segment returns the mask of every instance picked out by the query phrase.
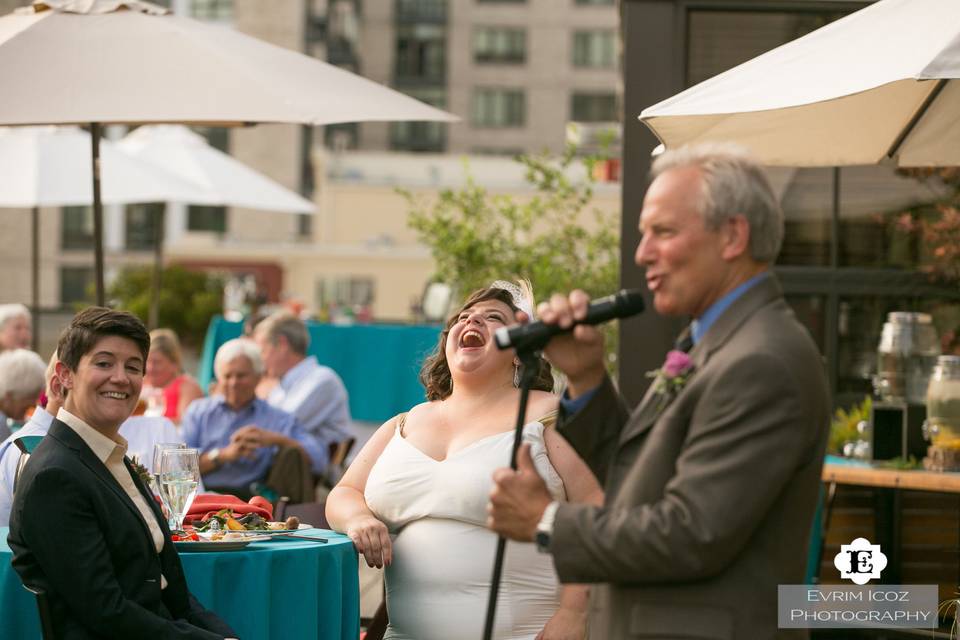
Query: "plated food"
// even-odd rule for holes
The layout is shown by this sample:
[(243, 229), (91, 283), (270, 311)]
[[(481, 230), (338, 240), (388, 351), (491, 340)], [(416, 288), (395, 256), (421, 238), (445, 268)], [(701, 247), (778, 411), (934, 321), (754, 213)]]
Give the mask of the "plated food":
[(248, 513), (238, 517), (229, 509), (222, 509), (216, 513), (194, 525), (196, 531), (200, 533), (229, 531), (242, 532), (267, 532), (296, 531), (302, 525), (296, 516), (292, 516), (283, 521), (269, 521), (255, 513)]

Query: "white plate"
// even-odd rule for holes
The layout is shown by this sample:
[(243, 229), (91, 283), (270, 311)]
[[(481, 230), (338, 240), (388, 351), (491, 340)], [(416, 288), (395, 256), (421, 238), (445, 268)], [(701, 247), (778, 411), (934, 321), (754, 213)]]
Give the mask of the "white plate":
[(202, 539), (199, 541), (175, 541), (174, 544), (179, 551), (227, 551), (238, 550), (243, 548), (254, 542), (270, 540), (270, 536), (262, 535), (250, 535), (239, 539), (217, 540)]

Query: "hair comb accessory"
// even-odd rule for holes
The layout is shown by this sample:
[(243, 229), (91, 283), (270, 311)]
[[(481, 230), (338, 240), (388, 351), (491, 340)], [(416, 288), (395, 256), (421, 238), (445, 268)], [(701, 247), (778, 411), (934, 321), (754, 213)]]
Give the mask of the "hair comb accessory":
[(531, 285), (528, 280), (521, 279), (517, 284), (503, 280), (497, 280), (492, 283), (490, 287), (504, 290), (510, 293), (515, 307), (527, 314), (531, 320), (535, 318), (533, 310), (534, 306), (534, 299)]

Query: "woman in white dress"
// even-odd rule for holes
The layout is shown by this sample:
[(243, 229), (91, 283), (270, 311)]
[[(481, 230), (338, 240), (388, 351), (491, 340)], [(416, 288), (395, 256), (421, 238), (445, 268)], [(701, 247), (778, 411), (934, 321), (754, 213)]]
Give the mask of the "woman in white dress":
[[(349, 535), (370, 566), (385, 567), (389, 623), (386, 638), (419, 640), (482, 637), (497, 537), (484, 526), (493, 470), (508, 465), (520, 396), (516, 386), (518, 361), (512, 351), (498, 351), (493, 339), (496, 329), (513, 323), (516, 310), (530, 311), (533, 302), (514, 285), (500, 281), (471, 295), (460, 311), (449, 318), (435, 353), (426, 362), (421, 377), (427, 389), (428, 401), (386, 422), (366, 444), (327, 499), (326, 515), (332, 527)], [(539, 553), (533, 543), (508, 543), (493, 635), (499, 639), (582, 639), (585, 633), (587, 586), (558, 584), (550, 555)], [(602, 504), (602, 490), (593, 475), (562, 437), (552, 429), (558, 398), (549, 392), (553, 385), (548, 363), (544, 362), (529, 400), (523, 438), (531, 447), (535, 466), (557, 499)]]

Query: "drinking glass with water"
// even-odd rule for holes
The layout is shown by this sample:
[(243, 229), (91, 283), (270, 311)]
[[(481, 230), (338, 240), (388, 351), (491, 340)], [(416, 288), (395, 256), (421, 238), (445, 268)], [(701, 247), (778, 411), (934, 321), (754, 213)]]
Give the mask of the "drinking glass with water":
[(163, 449), (160, 454), (159, 481), (162, 496), (171, 512), (171, 521), (175, 523), (175, 529), (182, 529), (183, 520), (196, 495), (200, 479), (199, 462), (199, 453), (197, 449), (187, 448)]

